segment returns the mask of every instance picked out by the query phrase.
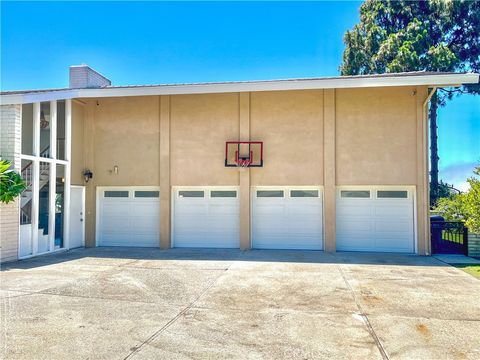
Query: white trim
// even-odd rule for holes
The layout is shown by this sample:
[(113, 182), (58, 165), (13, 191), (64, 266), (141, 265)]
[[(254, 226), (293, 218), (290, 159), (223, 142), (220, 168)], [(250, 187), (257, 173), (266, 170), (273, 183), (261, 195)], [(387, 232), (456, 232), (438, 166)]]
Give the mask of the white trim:
[(32, 138), (33, 136), (32, 152), (33, 156), (38, 157), (40, 156), (40, 120), (41, 112), (40, 108), (41, 104), (37, 102), (33, 104), (33, 125)]
[(49, 166), (49, 210), (48, 227), (49, 249), (51, 251), (55, 249), (55, 225), (56, 215), (55, 210), (56, 188), (56, 163), (50, 163)]
[(55, 159), (57, 158), (57, 105), (57, 101), (51, 101), (50, 104), (50, 125), (49, 123), (50, 129), (50, 158)]
[(92, 89), (74, 89), (36, 92), (34, 91), (21, 94), (6, 94), (0, 96), (0, 104), (16, 104), (63, 99), (138, 96), (217, 93), (296, 90), (347, 88), (360, 88), (406, 86), (442, 86), (449, 87), (461, 84), (474, 84), (479, 82), (479, 74), (472, 73), (460, 74), (423, 74), (380, 75), (374, 76), (351, 76), (323, 78), (275, 80), (237, 82), (209, 83), (148, 86), (116, 87), (108, 87)]

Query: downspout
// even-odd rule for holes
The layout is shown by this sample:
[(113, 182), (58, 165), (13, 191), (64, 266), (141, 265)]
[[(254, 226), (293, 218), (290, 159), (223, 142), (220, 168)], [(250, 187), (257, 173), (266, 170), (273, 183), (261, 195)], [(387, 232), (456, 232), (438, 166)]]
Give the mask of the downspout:
[[(427, 120), (427, 122), (424, 126), (425, 132), (423, 136), (425, 140), (425, 145), (426, 149), (424, 149), (425, 153), (426, 168), (426, 172), (427, 179), (426, 184), (427, 188), (426, 195), (426, 203), (429, 208), (430, 200), (429, 201), (430, 193), (429, 169), (428, 142), (428, 111), (427, 107), (429, 102), (433, 96), (436, 92), (438, 88), (437, 86), (432, 86), (431, 91), (423, 103), (422, 109), (423, 113)], [(426, 233), (427, 235), (425, 240), (426, 244), (425, 249), (425, 255), (431, 255), (430, 232), (430, 217), (427, 215), (426, 224), (427, 229)]]

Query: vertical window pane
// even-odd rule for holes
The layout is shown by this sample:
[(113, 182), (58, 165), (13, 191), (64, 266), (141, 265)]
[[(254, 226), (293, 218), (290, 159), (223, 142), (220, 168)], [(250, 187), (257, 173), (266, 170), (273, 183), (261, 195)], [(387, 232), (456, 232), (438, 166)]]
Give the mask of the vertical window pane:
[(40, 162), (39, 175), (39, 198), (38, 205), (39, 207), (38, 212), (39, 216), (38, 221), (38, 252), (40, 253), (45, 252), (49, 250), (48, 232), (49, 214), (49, 199), (50, 179), (49, 181), (50, 173), (50, 164), (45, 162)]
[(57, 136), (56, 143), (57, 159), (65, 160), (65, 101), (57, 101)]
[(21, 160), (21, 166), (22, 168), (21, 173), (22, 179), (26, 182), (27, 186), (26, 190), (22, 193), (21, 197), (20, 224), (22, 225), (31, 224), (32, 206), (32, 187), (33, 167), (33, 163), (28, 160)]
[(21, 153), (27, 155), (33, 155), (33, 104), (26, 104), (22, 106), (22, 146)]
[(61, 165), (56, 165), (56, 179), (55, 183), (56, 189), (55, 194), (55, 248), (64, 248), (64, 238), (63, 234), (64, 222), (64, 205), (65, 183), (65, 166)]
[(50, 125), (51, 121), (50, 102), (42, 102), (40, 108), (40, 157), (50, 157)]

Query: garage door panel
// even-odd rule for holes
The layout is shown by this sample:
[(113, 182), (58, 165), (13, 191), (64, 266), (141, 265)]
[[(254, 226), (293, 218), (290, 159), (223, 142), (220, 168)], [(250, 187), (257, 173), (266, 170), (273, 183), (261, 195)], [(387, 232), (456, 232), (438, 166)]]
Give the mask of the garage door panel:
[[(252, 247), (262, 249), (300, 249), (321, 250), (323, 247), (323, 210), (322, 195), (320, 189), (310, 188), (307, 192), (300, 190), (296, 191), (295, 187), (280, 187), (266, 190), (260, 188), (252, 189)], [(283, 193), (283, 197), (258, 197), (258, 192), (263, 192), (268, 191), (279, 194)], [(298, 196), (299, 197), (292, 196), (292, 192)], [(319, 196), (310, 196), (314, 194)]]
[[(194, 247), (217, 248), (239, 248), (239, 216), (240, 212), (238, 194), (238, 189), (229, 188), (219, 188), (211, 189), (203, 187), (185, 189), (175, 189), (175, 193), (173, 212), (174, 225), (173, 234), (174, 247)], [(180, 197), (179, 194), (199, 194), (203, 191), (204, 197)]]
[[(154, 193), (158, 194), (158, 189), (153, 189), (146, 187), (132, 187), (118, 188), (112, 187), (110, 188), (99, 188), (98, 220), (97, 242), (99, 246), (126, 246), (149, 247), (158, 247), (159, 243), (160, 229), (159, 230), (160, 214), (159, 197), (146, 197)], [(141, 192), (144, 197), (140, 197), (133, 196), (137, 191)], [(123, 197), (114, 197), (120, 194)]]
[[(370, 191), (371, 197), (367, 199), (354, 198), (344, 198), (340, 196), (341, 191), (337, 191), (337, 222), (336, 226), (337, 238), (337, 249), (341, 251), (363, 251), (408, 252), (414, 252), (414, 239), (413, 200), (411, 190), (404, 188), (390, 188), (386, 191), (380, 192), (382, 188), (366, 187), (361, 189)], [(351, 193), (358, 192), (359, 187), (350, 189)], [(393, 198), (392, 195), (402, 194), (403, 198)], [(378, 190), (383, 196), (390, 195), (389, 197), (378, 198)]]
[(130, 207), (128, 203), (104, 203), (101, 207), (101, 212), (106, 215), (103, 216), (128, 216), (130, 212)]

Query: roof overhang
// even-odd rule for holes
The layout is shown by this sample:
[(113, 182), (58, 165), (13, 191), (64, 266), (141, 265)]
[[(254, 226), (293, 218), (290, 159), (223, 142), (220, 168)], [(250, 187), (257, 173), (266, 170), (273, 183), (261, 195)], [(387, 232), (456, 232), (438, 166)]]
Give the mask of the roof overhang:
[(403, 86), (423, 86), (450, 87), (462, 84), (474, 84), (479, 82), (479, 74), (471, 73), (457, 74), (453, 73), (443, 74), (430, 74), (414, 73), (410, 74), (365, 76), (352, 76), (325, 78), (297, 79), (258, 81), (211, 83), (146, 86), (134, 86), (81, 89), (75, 89), (29, 92), (6, 94), (0, 95), (0, 104), (19, 104), (55, 100), (79, 98), (92, 98), (138, 96), (220, 93), (243, 92), (274, 91), (346, 88), (398, 87)]

